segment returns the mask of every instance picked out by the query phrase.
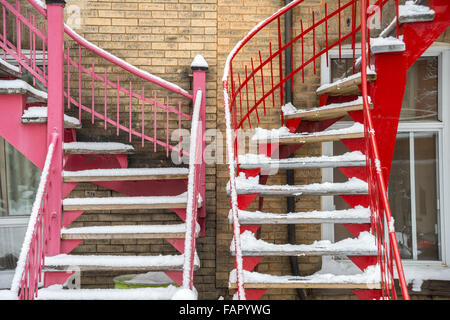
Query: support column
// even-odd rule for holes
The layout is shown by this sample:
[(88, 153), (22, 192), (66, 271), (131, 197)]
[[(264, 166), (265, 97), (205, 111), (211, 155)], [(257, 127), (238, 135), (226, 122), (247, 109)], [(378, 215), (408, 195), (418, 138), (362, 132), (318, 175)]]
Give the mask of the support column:
[[(195, 105), (196, 94), (198, 90), (202, 90), (202, 97), (200, 113), (201, 134), (202, 144), (203, 153), (206, 147), (205, 137), (206, 123), (206, 73), (209, 67), (203, 56), (197, 55), (191, 65), (191, 68), (193, 72), (193, 105)], [(206, 200), (205, 188), (206, 184), (205, 180), (206, 176), (206, 167), (204, 153), (202, 156), (202, 161), (200, 173), (200, 187), (203, 204), (199, 212), (199, 223), (201, 227), (201, 231), (200, 236), (205, 236), (205, 230), (206, 208), (205, 202)]]
[(46, 256), (53, 256), (60, 253), (60, 235), (62, 215), (62, 208), (63, 186), (62, 176), (63, 164), (63, 151), (62, 146), (64, 134), (64, 60), (64, 43), (63, 39), (64, 35), (64, 11), (65, 1), (61, 0), (46, 0), (47, 8), (48, 52), (48, 98), (47, 105), (48, 111), (47, 134), (47, 143), (50, 144), (52, 135), (57, 134), (58, 138), (55, 145), (52, 165), (50, 169), (49, 178), (47, 212), (49, 225), (49, 235)]

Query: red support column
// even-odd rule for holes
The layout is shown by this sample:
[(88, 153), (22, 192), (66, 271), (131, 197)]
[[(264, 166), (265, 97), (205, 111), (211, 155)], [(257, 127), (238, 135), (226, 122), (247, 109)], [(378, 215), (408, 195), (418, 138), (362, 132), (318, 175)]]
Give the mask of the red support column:
[(64, 11), (65, 1), (61, 0), (46, 0), (47, 7), (48, 39), (48, 99), (47, 103), (48, 107), (47, 140), (49, 145), (51, 140), (51, 136), (56, 133), (59, 137), (54, 148), (53, 164), (51, 167), (49, 175), (48, 204), (47, 214), (49, 215), (49, 239), (46, 255), (53, 256), (60, 253), (60, 236), (62, 209), (63, 179), (62, 181), (63, 159), (62, 141), (64, 136), (63, 116), (64, 117), (63, 105), (64, 103), (64, 44), (63, 40), (64, 34), (63, 28), (64, 24)]
[[(191, 68), (193, 72), (193, 105), (195, 105), (196, 94), (199, 89), (203, 92), (202, 96), (200, 116), (202, 147), (201, 149), (203, 153), (206, 147), (206, 143), (204, 138), (205, 134), (206, 126), (206, 73), (209, 67), (206, 61), (201, 55), (197, 55), (191, 65)], [(203, 204), (199, 211), (199, 222), (202, 227), (200, 235), (205, 237), (204, 221), (206, 217), (206, 211), (205, 200), (206, 196), (205, 192), (206, 180), (205, 182), (206, 174), (206, 166), (204, 156), (202, 153), (202, 160), (200, 172), (200, 194), (202, 198)]]

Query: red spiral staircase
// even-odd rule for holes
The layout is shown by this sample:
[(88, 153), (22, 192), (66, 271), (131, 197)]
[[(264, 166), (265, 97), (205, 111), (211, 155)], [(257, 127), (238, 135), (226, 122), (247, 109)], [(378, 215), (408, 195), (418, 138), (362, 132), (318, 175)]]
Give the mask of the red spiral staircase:
[[(295, 10), (309, 4), (302, 0), (293, 1), (259, 24), (237, 44), (228, 57), (223, 76), (224, 97), (227, 126), (227, 149), (230, 162), (230, 181), (227, 189), (231, 197), (230, 221), (233, 225), (233, 240), (230, 251), (235, 258), (235, 267), (230, 274), (230, 289), (237, 289), (236, 299), (258, 299), (268, 290), (275, 288), (290, 289), (351, 289), (361, 299), (399, 299), (398, 291), (405, 300), (409, 298), (392, 218), (386, 193), (408, 69), (450, 25), (450, 4), (444, 0), (433, 0), (401, 4), (397, 1), (340, 0), (334, 5), (326, 4), (317, 18), (317, 10), (312, 10), (311, 16), (305, 16), (306, 10)], [(301, 257), (319, 256), (348, 257), (362, 272), (358, 274), (314, 274), (309, 276), (264, 274), (254, 270), (264, 257)], [(262, 225), (300, 225), (321, 223), (343, 224), (354, 237), (337, 242), (317, 241), (311, 244), (276, 244), (260, 239)], [(339, 196), (353, 209), (336, 211), (292, 212), (283, 215), (264, 211), (264, 198), (292, 198), (305, 196)], [(281, 177), (285, 170), (318, 169), (337, 168), (350, 180), (344, 183), (327, 183), (304, 185), (267, 185), (268, 177), (273, 169)], [(340, 58), (344, 44), (353, 50), (353, 62), (347, 76), (335, 82), (320, 86), (308, 82), (323, 57), (328, 64), (330, 50), (338, 50)], [(348, 149), (347, 154), (330, 157), (294, 157), (294, 152), (305, 144), (340, 140)], [(285, 99), (285, 88), (300, 89), (315, 87), (320, 107), (311, 109), (297, 108), (287, 104), (295, 102)], [(239, 133), (243, 130), (257, 128), (252, 140), (258, 147), (259, 154), (238, 154), (240, 144)], [(394, 19), (379, 36), (378, 41), (371, 44), (370, 23), (377, 22), (390, 12)], [(282, 129), (269, 131), (259, 128), (262, 123), (276, 125), (269, 116), (270, 107), (280, 110)], [(349, 114), (354, 126), (338, 130), (326, 129)], [(294, 28), (282, 30), (282, 22), (288, 19), (294, 15)], [(257, 200), (258, 211), (247, 209)], [(356, 51), (357, 38), (361, 43), (361, 52)], [(328, 34), (332, 24), (337, 31)], [(257, 47), (258, 40), (266, 45)], [(308, 27), (304, 22), (307, 18), (310, 22)], [(286, 70), (286, 62), (292, 65)]]

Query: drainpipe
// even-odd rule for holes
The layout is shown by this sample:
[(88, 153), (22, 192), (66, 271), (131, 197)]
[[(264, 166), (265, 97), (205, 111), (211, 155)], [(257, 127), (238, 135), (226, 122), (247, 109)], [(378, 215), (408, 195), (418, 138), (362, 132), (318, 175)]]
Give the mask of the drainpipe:
[[(292, 15), (292, 10), (289, 10), (285, 15), (285, 44), (291, 41)], [(293, 102), (293, 91), (292, 93), (293, 76), (288, 83), (284, 86), (285, 90), (285, 103)], [(291, 245), (296, 243), (296, 229), (294, 224), (287, 224), (288, 232), (288, 241)], [(291, 51), (289, 47), (285, 52), (285, 69), (286, 75), (292, 73), (291, 56)], [(289, 257), (291, 269), (291, 273), (296, 276), (300, 276), (300, 273), (298, 265), (298, 260), (296, 256)], [(295, 170), (286, 170), (287, 185), (295, 185)], [(288, 212), (295, 212), (295, 197), (287, 197), (287, 208)], [(297, 293), (300, 300), (306, 300), (306, 295), (303, 289), (297, 289)], [(293, 0), (285, 0), (285, 5), (287, 5)]]

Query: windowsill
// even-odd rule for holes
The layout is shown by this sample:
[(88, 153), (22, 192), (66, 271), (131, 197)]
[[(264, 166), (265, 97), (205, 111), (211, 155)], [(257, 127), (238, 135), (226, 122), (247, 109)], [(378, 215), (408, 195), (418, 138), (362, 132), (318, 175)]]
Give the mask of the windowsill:
[[(403, 266), (406, 282), (412, 285), (412, 292), (420, 292), (423, 282), (429, 280), (450, 281), (450, 266), (444, 264), (438, 261), (415, 261), (407, 260), (403, 262)], [(321, 273), (346, 274), (354, 274), (362, 272), (350, 260), (334, 260), (330, 258), (323, 258)], [(397, 280), (398, 276), (394, 265), (394, 275)]]

